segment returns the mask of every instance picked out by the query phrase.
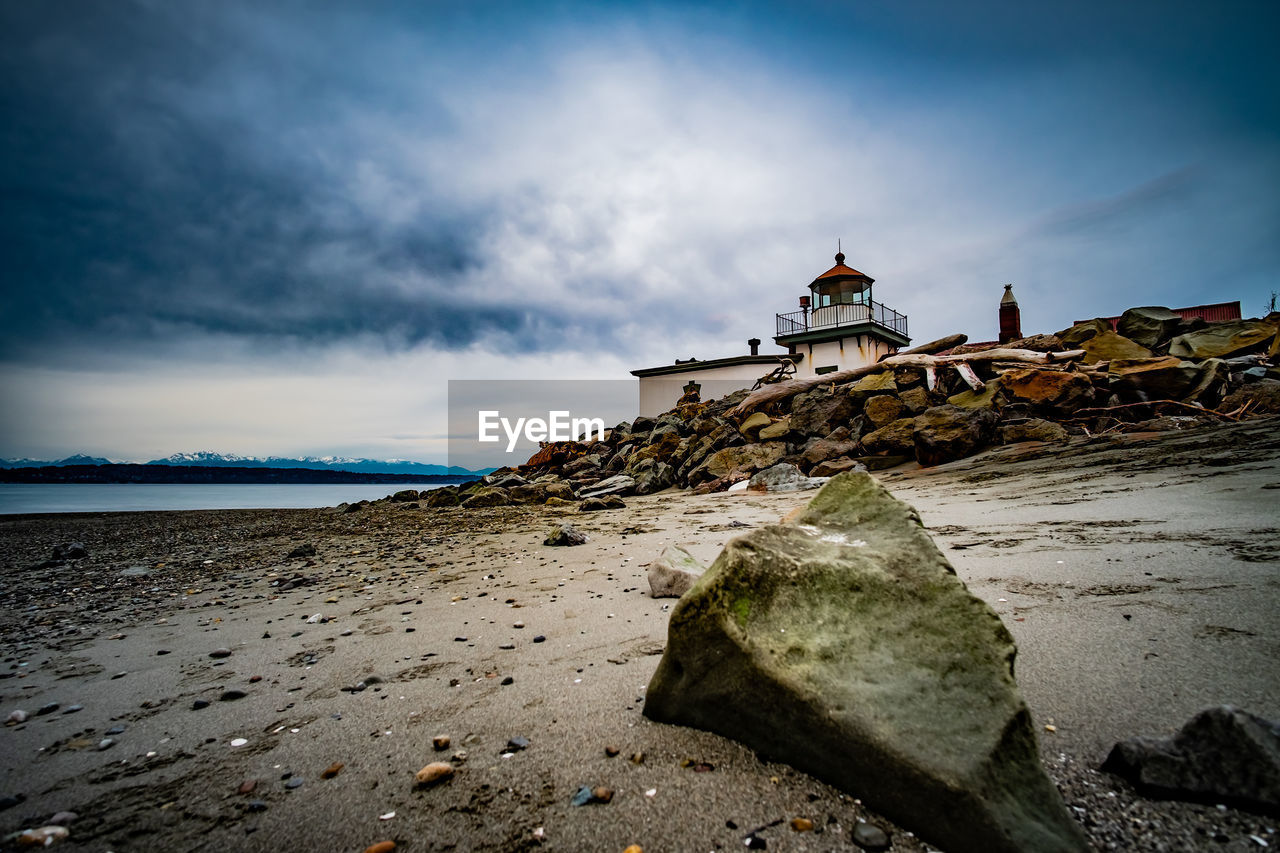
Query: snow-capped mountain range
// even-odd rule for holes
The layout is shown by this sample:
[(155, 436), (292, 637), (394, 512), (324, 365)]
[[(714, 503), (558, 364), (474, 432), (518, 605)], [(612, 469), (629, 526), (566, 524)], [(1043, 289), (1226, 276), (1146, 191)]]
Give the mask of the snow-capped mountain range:
[[(141, 464), (181, 466), (271, 468), (298, 468), (322, 470), (340, 470), (361, 473), (379, 473), (468, 476), (487, 473), (493, 469), (474, 471), (459, 467), (415, 462), (406, 460), (379, 460), (333, 456), (291, 458), (287, 457), (254, 457), (201, 451), (192, 453), (176, 453), (162, 459), (155, 459)], [(113, 464), (108, 459), (79, 454), (56, 461), (41, 461), (28, 459), (0, 460), (0, 468), (41, 467), (79, 465), (98, 465)]]

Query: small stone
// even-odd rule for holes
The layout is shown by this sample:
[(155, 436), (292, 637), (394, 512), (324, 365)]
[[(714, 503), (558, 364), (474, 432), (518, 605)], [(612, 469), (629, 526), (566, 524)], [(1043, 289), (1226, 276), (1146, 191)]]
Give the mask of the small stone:
[(442, 734), (434, 737), (432, 742), (434, 751), (443, 751), (449, 748), (451, 743), (451, 739), (449, 735)]
[(632, 844), (624, 849), (623, 853), (643, 853), (643, 849), (640, 845)]
[(513, 624), (513, 628), (518, 629), (522, 629), (526, 626), (522, 621), (518, 621)]
[(256, 788), (257, 780), (255, 779), (248, 779), (241, 783), (238, 789), (238, 793), (242, 795), (246, 795), (252, 792)]
[(36, 715), (41, 716), (52, 713), (60, 708), (60, 704), (56, 702), (51, 702), (43, 706), (37, 710)]
[(853, 830), (852, 838), (855, 844), (866, 850), (873, 851), (881, 851), (889, 849), (890, 843), (889, 837), (883, 829), (871, 823), (859, 823)]
[(634, 764), (639, 765), (644, 763), (645, 759), (645, 753), (641, 752), (636, 752), (630, 757), (630, 761)]
[(549, 546), (575, 546), (584, 544), (589, 541), (589, 537), (568, 523), (559, 523), (548, 535), (543, 544)]
[(18, 725), (24, 722), (28, 719), (28, 715), (26, 711), (18, 709), (14, 711), (6, 718), (5, 725), (8, 726)]
[(98, 742), (97, 749), (100, 751), (104, 751), (115, 745), (115, 741), (111, 738), (105, 738)]
[(156, 651), (156, 655), (160, 656), (167, 655), (171, 653), (171, 651), (166, 649), (161, 649)]
[(791, 829), (796, 832), (808, 832), (813, 831), (814, 825), (812, 821), (803, 817), (795, 817), (790, 822)]
[(605, 786), (598, 786), (592, 789), (592, 798), (593, 802), (604, 804), (610, 803), (614, 795), (613, 789)]
[(232, 653), (230, 649), (226, 648), (219, 648), (209, 652), (209, 657), (215, 659), (221, 659), (230, 657)]
[(107, 730), (104, 734), (107, 736), (112, 736), (122, 734), (126, 730), (126, 726), (122, 723)]
[(499, 649), (502, 650), (515, 650), (515, 645), (511, 643), (507, 643), (505, 644), (500, 644)]
[(245, 697), (248, 694), (244, 691), (236, 689), (230, 689), (225, 691), (220, 695), (219, 700), (223, 702), (234, 701)]
[(391, 840), (384, 840), (371, 845), (365, 849), (364, 853), (392, 853), (396, 848), (396, 843)]
[(35, 829), (25, 830), (16, 836), (16, 841), (19, 846), (28, 847), (46, 847), (69, 837), (70, 833), (65, 827), (49, 825)]
[(511, 676), (507, 676), (502, 679), (501, 684), (502, 686), (510, 685), (514, 683), (514, 678)]
[(88, 556), (87, 550), (83, 544), (77, 541), (68, 543), (53, 547), (52, 560), (59, 561), (81, 559)]
[(300, 777), (293, 777), (286, 782), (285, 787), (288, 789), (295, 789), (301, 786), (305, 781)]
[(337, 776), (341, 772), (345, 765), (341, 762), (335, 762), (321, 772), (321, 779), (331, 779)]
[(255, 675), (249, 678), (249, 683), (257, 683), (262, 680), (262, 676), (258, 675)]
[(82, 710), (84, 706), (81, 704), (74, 704), (69, 706), (62, 712), (64, 715), (69, 714), (77, 713)]
[(49, 823), (51, 825), (65, 826), (73, 822), (78, 818), (78, 813), (63, 810), (56, 813), (50, 818)]
[(591, 802), (592, 794), (592, 789), (588, 786), (583, 785), (579, 788), (571, 800), (571, 805), (577, 807), (584, 806)]
[(194, 710), (199, 710), (208, 707), (211, 703), (207, 700), (202, 699), (198, 699), (193, 701), (192, 708)]
[(248, 802), (245, 807), (248, 812), (260, 812), (265, 811), (268, 807), (266, 802), (260, 799), (256, 799)]
[(446, 762), (432, 762), (427, 765), (417, 772), (415, 777), (418, 785), (428, 787), (436, 785), (452, 778), (455, 772), (454, 766)]
[(616, 746), (610, 745), (605, 747), (605, 754), (609, 757), (616, 757), (620, 753), (620, 749)]
[(467, 642), (469, 639), (465, 636), (456, 636), (454, 639), (455, 642)]
[(544, 635), (537, 635), (531, 640), (535, 643), (541, 643), (545, 642), (546, 638)]
[(128, 674), (126, 671), (121, 671), (111, 676), (111, 680), (117, 680), (124, 677)]
[(753, 833), (744, 839), (744, 844), (747, 849), (758, 849), (760, 850), (767, 849), (767, 843), (765, 839)]
[(527, 748), (530, 744), (529, 739), (523, 736), (517, 736), (510, 739), (509, 740), (506, 747), (508, 751), (519, 751)]
[(243, 738), (235, 738), (230, 741), (230, 746), (234, 747), (238, 747), (246, 745), (248, 743), (247, 739)]

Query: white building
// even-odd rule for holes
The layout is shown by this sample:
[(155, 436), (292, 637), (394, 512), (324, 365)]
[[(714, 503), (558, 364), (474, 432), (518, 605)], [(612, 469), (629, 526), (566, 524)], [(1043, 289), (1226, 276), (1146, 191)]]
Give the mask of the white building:
[(639, 414), (652, 417), (673, 408), (682, 395), (696, 385), (703, 400), (719, 397), (738, 389), (751, 387), (784, 364), (794, 365), (794, 376), (807, 377), (870, 364), (908, 344), (907, 317), (872, 300), (872, 278), (846, 265), (844, 253), (837, 252), (834, 266), (809, 283), (810, 295), (800, 296), (798, 311), (776, 315), (775, 343), (787, 351), (773, 355), (758, 355), (759, 339), (750, 340), (751, 354), (705, 361), (692, 359), (668, 365), (631, 371), (639, 380)]

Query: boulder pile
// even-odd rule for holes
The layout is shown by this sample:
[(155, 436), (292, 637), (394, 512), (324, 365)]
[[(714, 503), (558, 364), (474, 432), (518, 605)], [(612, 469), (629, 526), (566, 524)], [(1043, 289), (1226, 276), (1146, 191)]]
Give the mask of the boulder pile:
[(613, 499), (678, 487), (701, 493), (720, 491), (784, 462), (811, 478), (826, 478), (848, 470), (880, 470), (913, 461), (929, 467), (969, 456), (991, 446), (1031, 441), (1054, 442), (1107, 432), (1183, 429), (1209, 423), (1280, 414), (1280, 312), (1258, 319), (1214, 323), (1184, 319), (1166, 308), (1144, 307), (1127, 310), (1114, 327), (1105, 319), (1085, 321), (1052, 335), (1039, 335), (1001, 345), (967, 344), (960, 334), (884, 358), (879, 364), (822, 376), (781, 382), (699, 403), (686, 398), (671, 412), (617, 424), (601, 441), (549, 443), (523, 465), (497, 471), (474, 483), (424, 492), (421, 498), (428, 506), (482, 507), (515, 504), (569, 505), (588, 498)]

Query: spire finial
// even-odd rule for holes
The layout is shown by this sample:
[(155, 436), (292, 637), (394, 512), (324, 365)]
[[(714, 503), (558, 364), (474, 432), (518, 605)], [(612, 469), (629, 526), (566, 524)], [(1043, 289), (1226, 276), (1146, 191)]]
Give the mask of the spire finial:
[(835, 260), (838, 265), (843, 264), (845, 260), (845, 256), (842, 251), (841, 241), (838, 237), (838, 250), (835, 256)]

